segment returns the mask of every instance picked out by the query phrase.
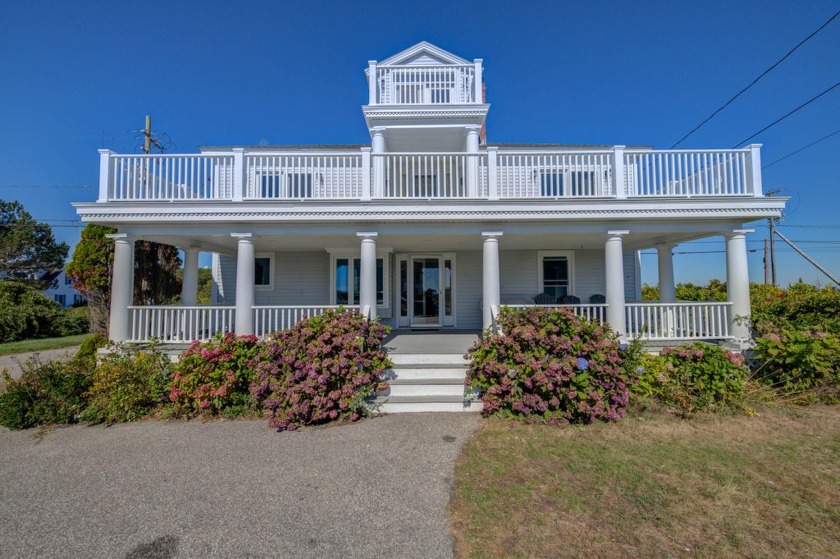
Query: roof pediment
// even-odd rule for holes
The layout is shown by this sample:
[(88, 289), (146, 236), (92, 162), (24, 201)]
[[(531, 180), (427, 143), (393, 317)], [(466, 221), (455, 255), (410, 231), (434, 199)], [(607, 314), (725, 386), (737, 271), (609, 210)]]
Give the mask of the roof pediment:
[(427, 65), (450, 64), (471, 64), (471, 62), (425, 41), (423, 41), (378, 63), (379, 66), (407, 65)]

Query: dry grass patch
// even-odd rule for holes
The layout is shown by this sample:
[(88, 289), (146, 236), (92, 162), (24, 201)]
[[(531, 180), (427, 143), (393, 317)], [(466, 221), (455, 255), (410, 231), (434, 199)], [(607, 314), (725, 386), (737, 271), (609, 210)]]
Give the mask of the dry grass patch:
[(770, 409), (756, 417), (704, 416), (685, 421), (662, 415), (636, 416), (617, 423), (579, 427), (511, 426), (501, 420), (489, 419), (463, 450), (456, 466), (455, 490), (451, 508), (458, 557), (840, 557), (840, 407), (813, 407), (791, 410)]

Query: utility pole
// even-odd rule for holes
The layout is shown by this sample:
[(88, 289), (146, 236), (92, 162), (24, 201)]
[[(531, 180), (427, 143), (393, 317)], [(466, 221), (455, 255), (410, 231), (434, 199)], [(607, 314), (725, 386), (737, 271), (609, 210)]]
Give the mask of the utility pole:
[(152, 141), (151, 136), (151, 119), (150, 115), (146, 115), (145, 119), (144, 142), (144, 153), (148, 155), (151, 151), (151, 145)]
[(770, 270), (769, 259), (769, 254), (770, 240), (765, 238), (764, 243), (764, 256), (763, 260), (764, 266), (764, 284), (768, 286), (771, 282)]
[[(768, 218), (769, 230), (769, 251), (770, 259), (769, 257), (771, 282), (774, 287), (777, 286), (776, 261), (775, 238), (775, 226), (776, 218), (773, 217)], [(774, 189), (767, 192), (766, 196), (771, 197), (775, 194), (781, 192), (783, 189)], [(765, 284), (766, 280), (766, 273), (765, 276)]]

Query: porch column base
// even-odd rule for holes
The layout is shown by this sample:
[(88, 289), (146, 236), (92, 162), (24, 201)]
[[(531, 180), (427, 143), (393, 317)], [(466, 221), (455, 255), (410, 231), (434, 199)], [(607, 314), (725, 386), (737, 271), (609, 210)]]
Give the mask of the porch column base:
[(255, 251), (251, 233), (231, 233), (232, 237), (238, 239), (237, 250), (236, 285), (235, 310), (235, 335), (240, 336), (254, 334), (254, 321), (253, 317), (255, 270)]
[(731, 303), (729, 320), (730, 334), (742, 348), (750, 347), (752, 343), (750, 320), (751, 313), (746, 239), (746, 235), (754, 230), (740, 229), (726, 233), (727, 300)]
[(122, 233), (105, 235), (115, 242), (114, 251), (113, 272), (111, 288), (110, 314), (109, 321), (109, 339), (115, 342), (121, 342), (129, 340), (131, 335), (129, 306), (133, 304), (134, 260), (134, 238)]
[(608, 237), (605, 246), (605, 259), (606, 287), (605, 294), (607, 306), (606, 319), (613, 331), (617, 332), (622, 342), (627, 340), (627, 328), (625, 312), (624, 270), (623, 253), (623, 242), (622, 237), (629, 234), (628, 230), (607, 231)]
[(482, 232), (484, 238), (483, 247), (483, 273), (482, 277), (483, 281), (482, 300), (483, 326), (485, 329), (491, 327), (493, 323), (493, 315), (492, 310), (494, 306), (500, 306), (499, 251), (498, 238), (502, 236), (503, 232)]

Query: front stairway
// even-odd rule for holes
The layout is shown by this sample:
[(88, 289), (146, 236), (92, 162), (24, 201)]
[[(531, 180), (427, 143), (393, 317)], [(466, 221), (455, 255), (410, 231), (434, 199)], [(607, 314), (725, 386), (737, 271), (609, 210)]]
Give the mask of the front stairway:
[(475, 412), (481, 410), (481, 401), (465, 395), (465, 381), (469, 362), (463, 356), (475, 338), (475, 334), (464, 332), (439, 333), (435, 332), (404, 332), (398, 331), (383, 343), (394, 366), (384, 374), (388, 388), (378, 392), (376, 399), (373, 403), (375, 410), (382, 413), (433, 412)]

